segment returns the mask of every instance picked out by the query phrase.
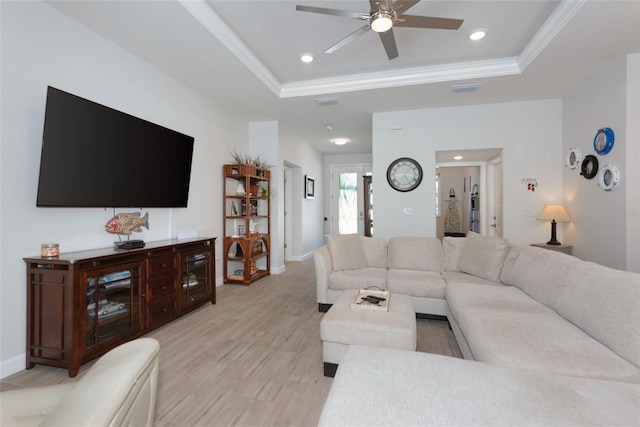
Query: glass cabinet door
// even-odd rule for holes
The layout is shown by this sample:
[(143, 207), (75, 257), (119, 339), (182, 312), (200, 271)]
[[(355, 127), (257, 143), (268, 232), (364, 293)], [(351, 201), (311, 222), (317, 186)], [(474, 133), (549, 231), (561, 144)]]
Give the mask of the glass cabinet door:
[(86, 347), (90, 348), (120, 335), (139, 330), (141, 326), (140, 301), (140, 266), (137, 262), (103, 269), (90, 271), (83, 274), (83, 281), (86, 285)]
[(181, 253), (181, 285), (182, 305), (183, 307), (211, 298), (212, 290), (212, 283), (210, 283), (212, 259), (210, 250), (205, 250), (199, 249)]

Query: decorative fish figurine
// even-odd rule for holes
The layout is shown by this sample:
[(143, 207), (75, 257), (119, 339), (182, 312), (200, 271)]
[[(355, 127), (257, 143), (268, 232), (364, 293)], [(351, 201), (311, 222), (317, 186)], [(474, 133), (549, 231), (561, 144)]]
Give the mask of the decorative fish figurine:
[(112, 234), (130, 234), (133, 232), (141, 232), (143, 226), (149, 230), (149, 216), (148, 212), (141, 218), (139, 212), (135, 212), (133, 213), (125, 213), (117, 214), (108, 221), (105, 225), (105, 231)]

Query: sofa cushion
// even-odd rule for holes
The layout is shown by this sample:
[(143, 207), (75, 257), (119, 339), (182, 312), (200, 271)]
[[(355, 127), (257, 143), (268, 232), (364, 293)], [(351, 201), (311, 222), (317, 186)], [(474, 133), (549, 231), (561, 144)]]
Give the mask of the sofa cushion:
[(458, 265), (459, 269), (464, 272), (492, 281), (498, 281), (506, 255), (509, 249), (509, 243), (503, 239), (495, 237), (488, 237), (482, 236), (474, 232), (469, 232), (464, 245), (461, 250)]
[(589, 262), (580, 262), (579, 268), (571, 270), (567, 277), (566, 284), (556, 304), (556, 310), (564, 317), (578, 326), (599, 341), (606, 345), (618, 354), (640, 367), (640, 275), (633, 273), (613, 269)]
[(543, 374), (519, 369), (511, 369), (434, 354), (358, 346), (350, 346), (341, 363), (324, 406), (318, 425), (322, 427), (337, 426), (464, 426), (521, 425), (540, 426), (637, 425), (640, 418), (640, 389), (633, 384)]
[(640, 369), (624, 359), (606, 346), (593, 338), (551, 309), (529, 297), (516, 287), (498, 285), (494, 286), (454, 285), (449, 284), (446, 291), (447, 303), (476, 360), (501, 366), (521, 368), (550, 373), (631, 382), (640, 382)]
[(498, 285), (503, 285), (499, 282), (496, 282), (488, 280), (462, 272), (446, 271), (441, 274), (443, 278), (447, 284), (454, 283), (461, 283), (479, 285), (489, 285), (493, 286)]
[(328, 284), (330, 289), (338, 290), (351, 289), (362, 289), (374, 286), (384, 290), (386, 290), (387, 269), (366, 267), (358, 270), (346, 270), (333, 272), (329, 276)]
[(558, 252), (536, 247), (519, 246), (516, 250), (520, 253), (515, 260), (512, 274), (510, 275), (514, 285), (521, 289), (534, 299), (553, 309), (557, 309), (557, 301), (568, 282), (570, 273), (581, 268), (582, 261), (577, 258)]
[(444, 257), (442, 249), (442, 244), (439, 239), (431, 237), (397, 237), (389, 239), (388, 246), (388, 265), (390, 269), (399, 269), (429, 271), (441, 273), (444, 269)]
[(369, 267), (383, 268), (387, 268), (387, 239), (369, 237), (359, 236), (364, 253), (366, 265)]
[(387, 289), (392, 292), (409, 295), (415, 297), (423, 297), (444, 299), (446, 284), (440, 273), (428, 271), (389, 269), (387, 276)]
[(450, 237), (448, 236), (443, 238), (442, 242), (445, 259), (445, 271), (460, 271), (458, 264), (461, 251), (467, 239), (463, 237)]
[(330, 251), (333, 268), (334, 271), (351, 270), (360, 269), (367, 266), (365, 253), (361, 241), (360, 236), (356, 235), (329, 235), (327, 243)]

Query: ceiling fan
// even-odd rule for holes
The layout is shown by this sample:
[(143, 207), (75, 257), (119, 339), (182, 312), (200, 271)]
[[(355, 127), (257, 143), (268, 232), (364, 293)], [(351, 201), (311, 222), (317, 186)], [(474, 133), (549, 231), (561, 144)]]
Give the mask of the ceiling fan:
[(464, 20), (444, 18), (407, 15), (403, 14), (421, 0), (397, 0), (390, 4), (385, 0), (369, 0), (371, 7), (370, 13), (365, 13), (335, 9), (297, 5), (295, 10), (299, 11), (317, 13), (338, 16), (360, 20), (367, 21), (365, 25), (359, 28), (326, 50), (325, 53), (332, 53), (351, 42), (371, 29), (379, 35), (389, 60), (398, 57), (398, 51), (393, 32), (393, 27), (401, 27), (424, 28), (458, 30)]

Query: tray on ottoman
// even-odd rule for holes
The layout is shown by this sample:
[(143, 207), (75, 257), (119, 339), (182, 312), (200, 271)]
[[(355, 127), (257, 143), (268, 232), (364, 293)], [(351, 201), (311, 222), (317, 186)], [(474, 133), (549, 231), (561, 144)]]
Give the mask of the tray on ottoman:
[[(390, 291), (375, 290), (361, 289), (354, 295), (349, 308), (355, 309), (368, 310), (385, 311), (389, 311), (390, 297)], [(383, 299), (377, 304), (370, 303), (363, 299), (369, 296), (379, 297)]]

